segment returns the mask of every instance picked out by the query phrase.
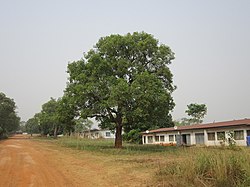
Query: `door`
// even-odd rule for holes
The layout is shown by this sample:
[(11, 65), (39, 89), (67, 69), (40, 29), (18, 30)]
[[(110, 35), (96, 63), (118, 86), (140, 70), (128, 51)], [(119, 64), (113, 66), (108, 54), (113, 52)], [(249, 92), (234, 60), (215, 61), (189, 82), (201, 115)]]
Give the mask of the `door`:
[(187, 145), (191, 145), (191, 141), (190, 134), (183, 134), (182, 137), (182, 144)]
[(204, 144), (204, 133), (195, 133), (195, 136), (196, 144)]
[(182, 145), (182, 136), (181, 135), (177, 135), (176, 138), (176, 142), (178, 146)]
[(186, 141), (187, 143), (185, 144), (190, 145), (191, 145), (191, 138), (190, 134), (187, 134), (186, 137)]

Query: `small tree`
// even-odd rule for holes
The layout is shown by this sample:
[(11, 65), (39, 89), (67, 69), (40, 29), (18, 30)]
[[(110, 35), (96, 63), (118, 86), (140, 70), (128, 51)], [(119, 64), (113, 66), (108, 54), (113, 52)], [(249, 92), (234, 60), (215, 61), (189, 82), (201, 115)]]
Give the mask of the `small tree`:
[(188, 115), (192, 117), (191, 122), (194, 123), (201, 123), (204, 121), (202, 120), (207, 113), (207, 108), (205, 104), (201, 104), (193, 103), (186, 106), (189, 108), (185, 111)]

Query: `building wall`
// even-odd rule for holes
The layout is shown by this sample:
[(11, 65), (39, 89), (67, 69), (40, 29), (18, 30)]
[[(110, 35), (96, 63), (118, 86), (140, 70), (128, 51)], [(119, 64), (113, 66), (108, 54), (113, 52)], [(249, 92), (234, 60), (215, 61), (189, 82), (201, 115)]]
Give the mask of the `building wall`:
[(103, 138), (107, 139), (111, 138), (109, 139), (113, 139), (115, 138), (115, 134), (109, 130), (95, 130), (97, 131), (84, 132), (81, 136), (81, 137), (93, 139)]
[(115, 134), (113, 133), (109, 130), (101, 130), (99, 131), (100, 137), (104, 138), (108, 138), (109, 140), (109, 138), (114, 139), (115, 138)]
[[(243, 139), (241, 140), (235, 140), (236, 144), (237, 145), (241, 146), (245, 146), (247, 145), (246, 142), (247, 130), (250, 130), (249, 128), (239, 127), (241, 128), (226, 128), (228, 129), (222, 128), (214, 130), (210, 129), (212, 130), (207, 130), (206, 133), (215, 133), (215, 140), (207, 140), (207, 144), (205, 145), (212, 146), (216, 146), (224, 144), (223, 140), (218, 140), (219, 137), (218, 136), (217, 132), (225, 132), (225, 137), (226, 139), (230, 138), (229, 136), (229, 132), (239, 131), (243, 131)], [(227, 140), (225, 144), (226, 145), (228, 145)]]
[[(250, 130), (250, 127), (238, 126), (240, 127), (233, 128), (229, 128), (223, 127), (225, 128), (220, 128), (192, 130), (165, 132), (158, 133), (144, 134), (142, 137), (143, 144), (176, 144), (177, 142), (177, 137), (181, 137), (183, 144), (183, 140), (182, 138), (185, 137), (187, 138), (187, 145), (196, 145), (196, 141), (195, 134), (204, 134), (204, 145), (211, 146), (215, 146), (224, 145), (222, 144), (228, 145), (227, 141), (219, 140), (218, 134), (219, 136), (222, 135), (217, 133), (220, 132), (224, 132), (225, 134), (225, 139), (226, 139), (230, 138), (228, 133), (230, 132), (240, 131), (240, 133), (238, 132), (237, 133), (242, 135), (243, 133), (243, 138), (239, 140), (235, 139), (236, 145), (243, 146), (247, 146), (246, 142), (247, 130)], [(208, 133), (214, 133), (214, 140), (211, 140), (211, 134)], [(163, 138), (160, 138), (161, 136), (165, 138), (163, 142)], [(210, 140), (208, 139), (210, 136)], [(190, 140), (189, 138), (190, 135)]]

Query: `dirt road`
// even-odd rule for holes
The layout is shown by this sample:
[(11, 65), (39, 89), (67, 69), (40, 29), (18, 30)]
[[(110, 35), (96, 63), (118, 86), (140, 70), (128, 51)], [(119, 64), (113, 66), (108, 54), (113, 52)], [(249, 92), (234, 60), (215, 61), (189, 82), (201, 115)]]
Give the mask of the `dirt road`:
[(111, 158), (106, 156), (94, 155), (92, 153), (74, 150), (58, 146), (41, 141), (42, 142), (30, 140), (28, 136), (17, 135), (6, 140), (0, 142), (0, 187), (51, 187), (57, 187), (64, 186), (68, 187), (81, 186), (85, 187), (92, 186), (147, 186), (145, 179), (149, 174), (141, 171), (141, 168), (134, 162), (114, 161), (115, 158)]
[(7, 187), (14, 187), (18, 186), (22, 187), (31, 186), (71, 186), (72, 182), (65, 177), (62, 172), (55, 167), (46, 153), (40, 146), (35, 144), (27, 137), (21, 135), (17, 135), (7, 140), (0, 142), (0, 186)]

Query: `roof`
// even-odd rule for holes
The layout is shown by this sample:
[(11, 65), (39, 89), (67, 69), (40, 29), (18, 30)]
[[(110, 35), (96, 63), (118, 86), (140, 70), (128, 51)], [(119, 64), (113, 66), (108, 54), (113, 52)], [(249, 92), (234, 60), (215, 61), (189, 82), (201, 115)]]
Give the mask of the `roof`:
[(107, 131), (111, 131), (107, 129), (101, 129), (93, 128), (95, 129), (86, 130), (82, 132), (88, 132), (86, 133), (90, 132), (94, 132)]
[(163, 128), (152, 130), (151, 130), (148, 132), (144, 132), (141, 134), (154, 133), (161, 132), (176, 131), (187, 130), (204, 129), (214, 128), (225, 127), (237, 126), (244, 125), (250, 125), (250, 119), (246, 119), (248, 118), (244, 119), (236, 120), (220, 122), (216, 122), (204, 124), (199, 124), (184, 126), (179, 126), (174, 128), (174, 127), (167, 128)]

